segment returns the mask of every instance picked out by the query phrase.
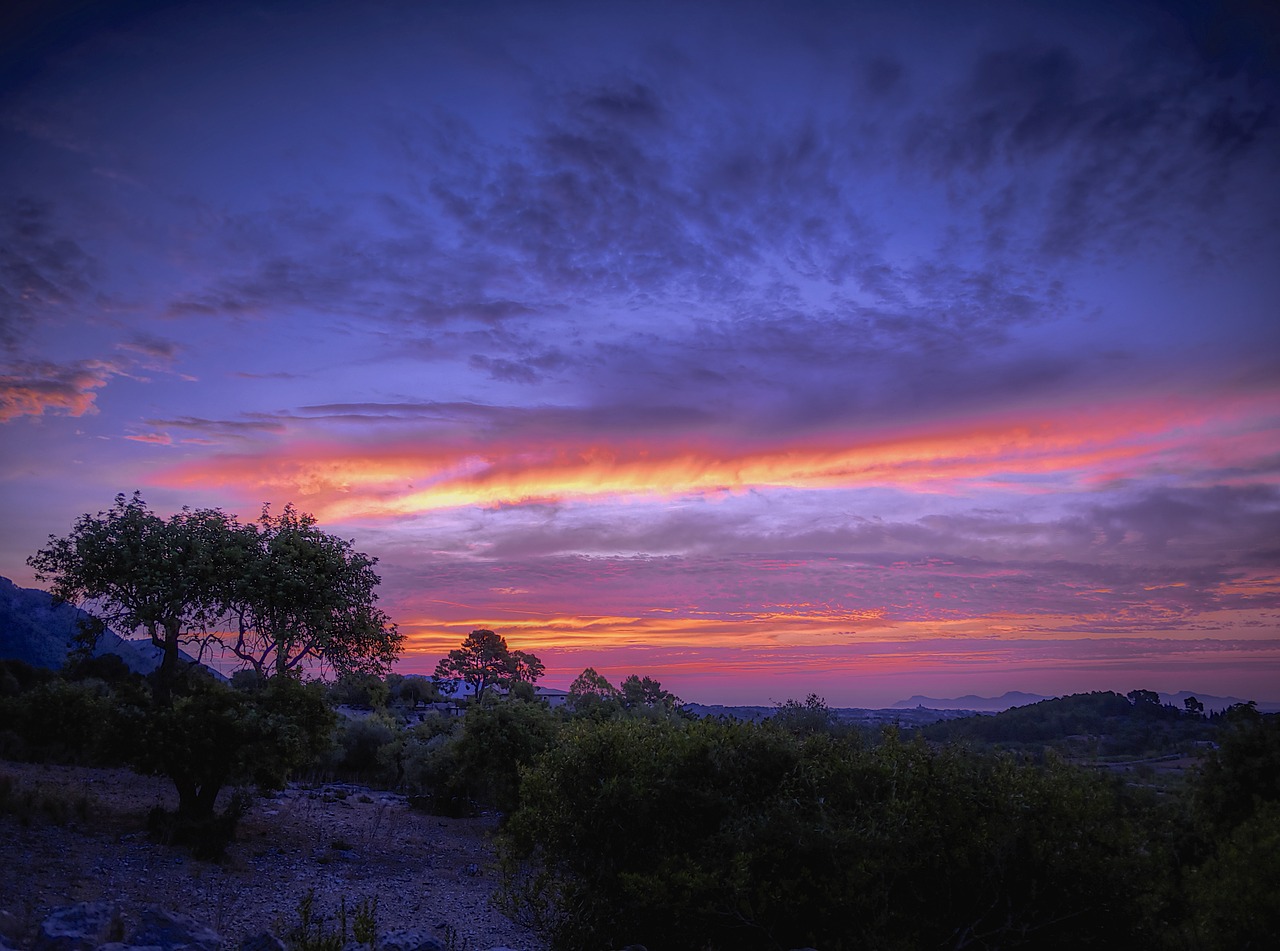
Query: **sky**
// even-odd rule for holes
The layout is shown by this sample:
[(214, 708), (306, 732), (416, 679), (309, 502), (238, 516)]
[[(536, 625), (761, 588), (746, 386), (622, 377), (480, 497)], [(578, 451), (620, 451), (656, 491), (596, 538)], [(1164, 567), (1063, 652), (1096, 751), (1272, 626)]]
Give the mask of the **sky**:
[(214, 505), (246, 519), (290, 501), (379, 561), (381, 604), (407, 637), (400, 671), (427, 672), (473, 628), (490, 628), (545, 661), (547, 685), (565, 687), (581, 669), (652, 675), (688, 701), (764, 705), (817, 692), (834, 706), (884, 706), (909, 696), (1150, 689), (1280, 700), (1280, 15), (1266, 2), (515, 2), (57, 2), (16, 4), (0, 27), (0, 575), (38, 587), (25, 559), (76, 520), (137, 489), (157, 513)]

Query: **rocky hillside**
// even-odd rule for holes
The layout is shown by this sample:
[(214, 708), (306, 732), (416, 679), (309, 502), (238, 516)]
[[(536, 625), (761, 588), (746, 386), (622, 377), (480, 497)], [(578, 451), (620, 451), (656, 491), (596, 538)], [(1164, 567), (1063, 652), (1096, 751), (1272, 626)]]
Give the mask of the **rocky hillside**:
[[(0, 577), (0, 659), (16, 659), (34, 666), (56, 669), (64, 664), (81, 622), (89, 618), (85, 612), (70, 604), (55, 604), (48, 591), (18, 587), (9, 578)], [(99, 639), (96, 654), (115, 654), (121, 657), (130, 669), (144, 673), (154, 670), (158, 663), (158, 653), (149, 643), (123, 639), (108, 628)]]

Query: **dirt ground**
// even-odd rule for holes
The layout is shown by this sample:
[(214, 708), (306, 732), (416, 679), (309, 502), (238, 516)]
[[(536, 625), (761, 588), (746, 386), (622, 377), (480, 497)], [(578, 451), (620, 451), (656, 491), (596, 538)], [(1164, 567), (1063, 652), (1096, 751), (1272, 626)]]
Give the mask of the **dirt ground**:
[(226, 947), (237, 947), (241, 938), (267, 930), (279, 934), (298, 922), (298, 902), (314, 888), (316, 910), (334, 916), (343, 898), (348, 906), (376, 897), (378, 929), (425, 928), (444, 943), (453, 929), (453, 946), (474, 951), (503, 947), (519, 951), (544, 951), (545, 945), (534, 934), (503, 917), (489, 902), (497, 883), (491, 839), (493, 819), (443, 819), (410, 809), (402, 797), (352, 786), (293, 787), (252, 805), (222, 863), (198, 861), (180, 849), (152, 843), (146, 832), (146, 813), (157, 804), (173, 809), (177, 795), (168, 781), (120, 770), (0, 762), (0, 778), (9, 777), (13, 789), (36, 793), (27, 798), (80, 804), (55, 822), (37, 809), (0, 816), (0, 933), (12, 947), (23, 948), (50, 909), (80, 901), (114, 898), (126, 909), (152, 903), (187, 914), (219, 932)]

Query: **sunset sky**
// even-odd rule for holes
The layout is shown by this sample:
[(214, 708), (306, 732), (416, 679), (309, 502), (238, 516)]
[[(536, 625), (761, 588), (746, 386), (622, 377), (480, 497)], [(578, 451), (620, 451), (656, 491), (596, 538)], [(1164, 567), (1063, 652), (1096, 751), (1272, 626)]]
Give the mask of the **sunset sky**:
[(544, 660), (552, 687), (591, 665), (612, 678), (645, 672), (690, 701), (764, 704), (817, 691), (835, 706), (881, 706), (906, 697), (1145, 688), (1280, 700), (1280, 15), (1263, 0), (1163, 2), (351, 2), (89, 3), (19, 3), (0, 31), (0, 574), (34, 587), (27, 555), (134, 488), (163, 515), (184, 505), (221, 507), (246, 519), (290, 501), (379, 560), (381, 604), (408, 637), (400, 670), (426, 672), (473, 628), (488, 627)]

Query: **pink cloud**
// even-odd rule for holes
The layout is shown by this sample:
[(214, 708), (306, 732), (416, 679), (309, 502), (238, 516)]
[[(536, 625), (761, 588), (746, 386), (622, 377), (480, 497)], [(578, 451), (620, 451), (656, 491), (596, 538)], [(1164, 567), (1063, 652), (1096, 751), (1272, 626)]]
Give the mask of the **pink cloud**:
[(122, 372), (115, 364), (97, 360), (86, 360), (67, 365), (43, 361), (18, 363), (0, 377), (0, 424), (24, 416), (42, 416), (48, 413), (77, 417), (96, 412), (96, 391), (107, 385), (111, 377)]

